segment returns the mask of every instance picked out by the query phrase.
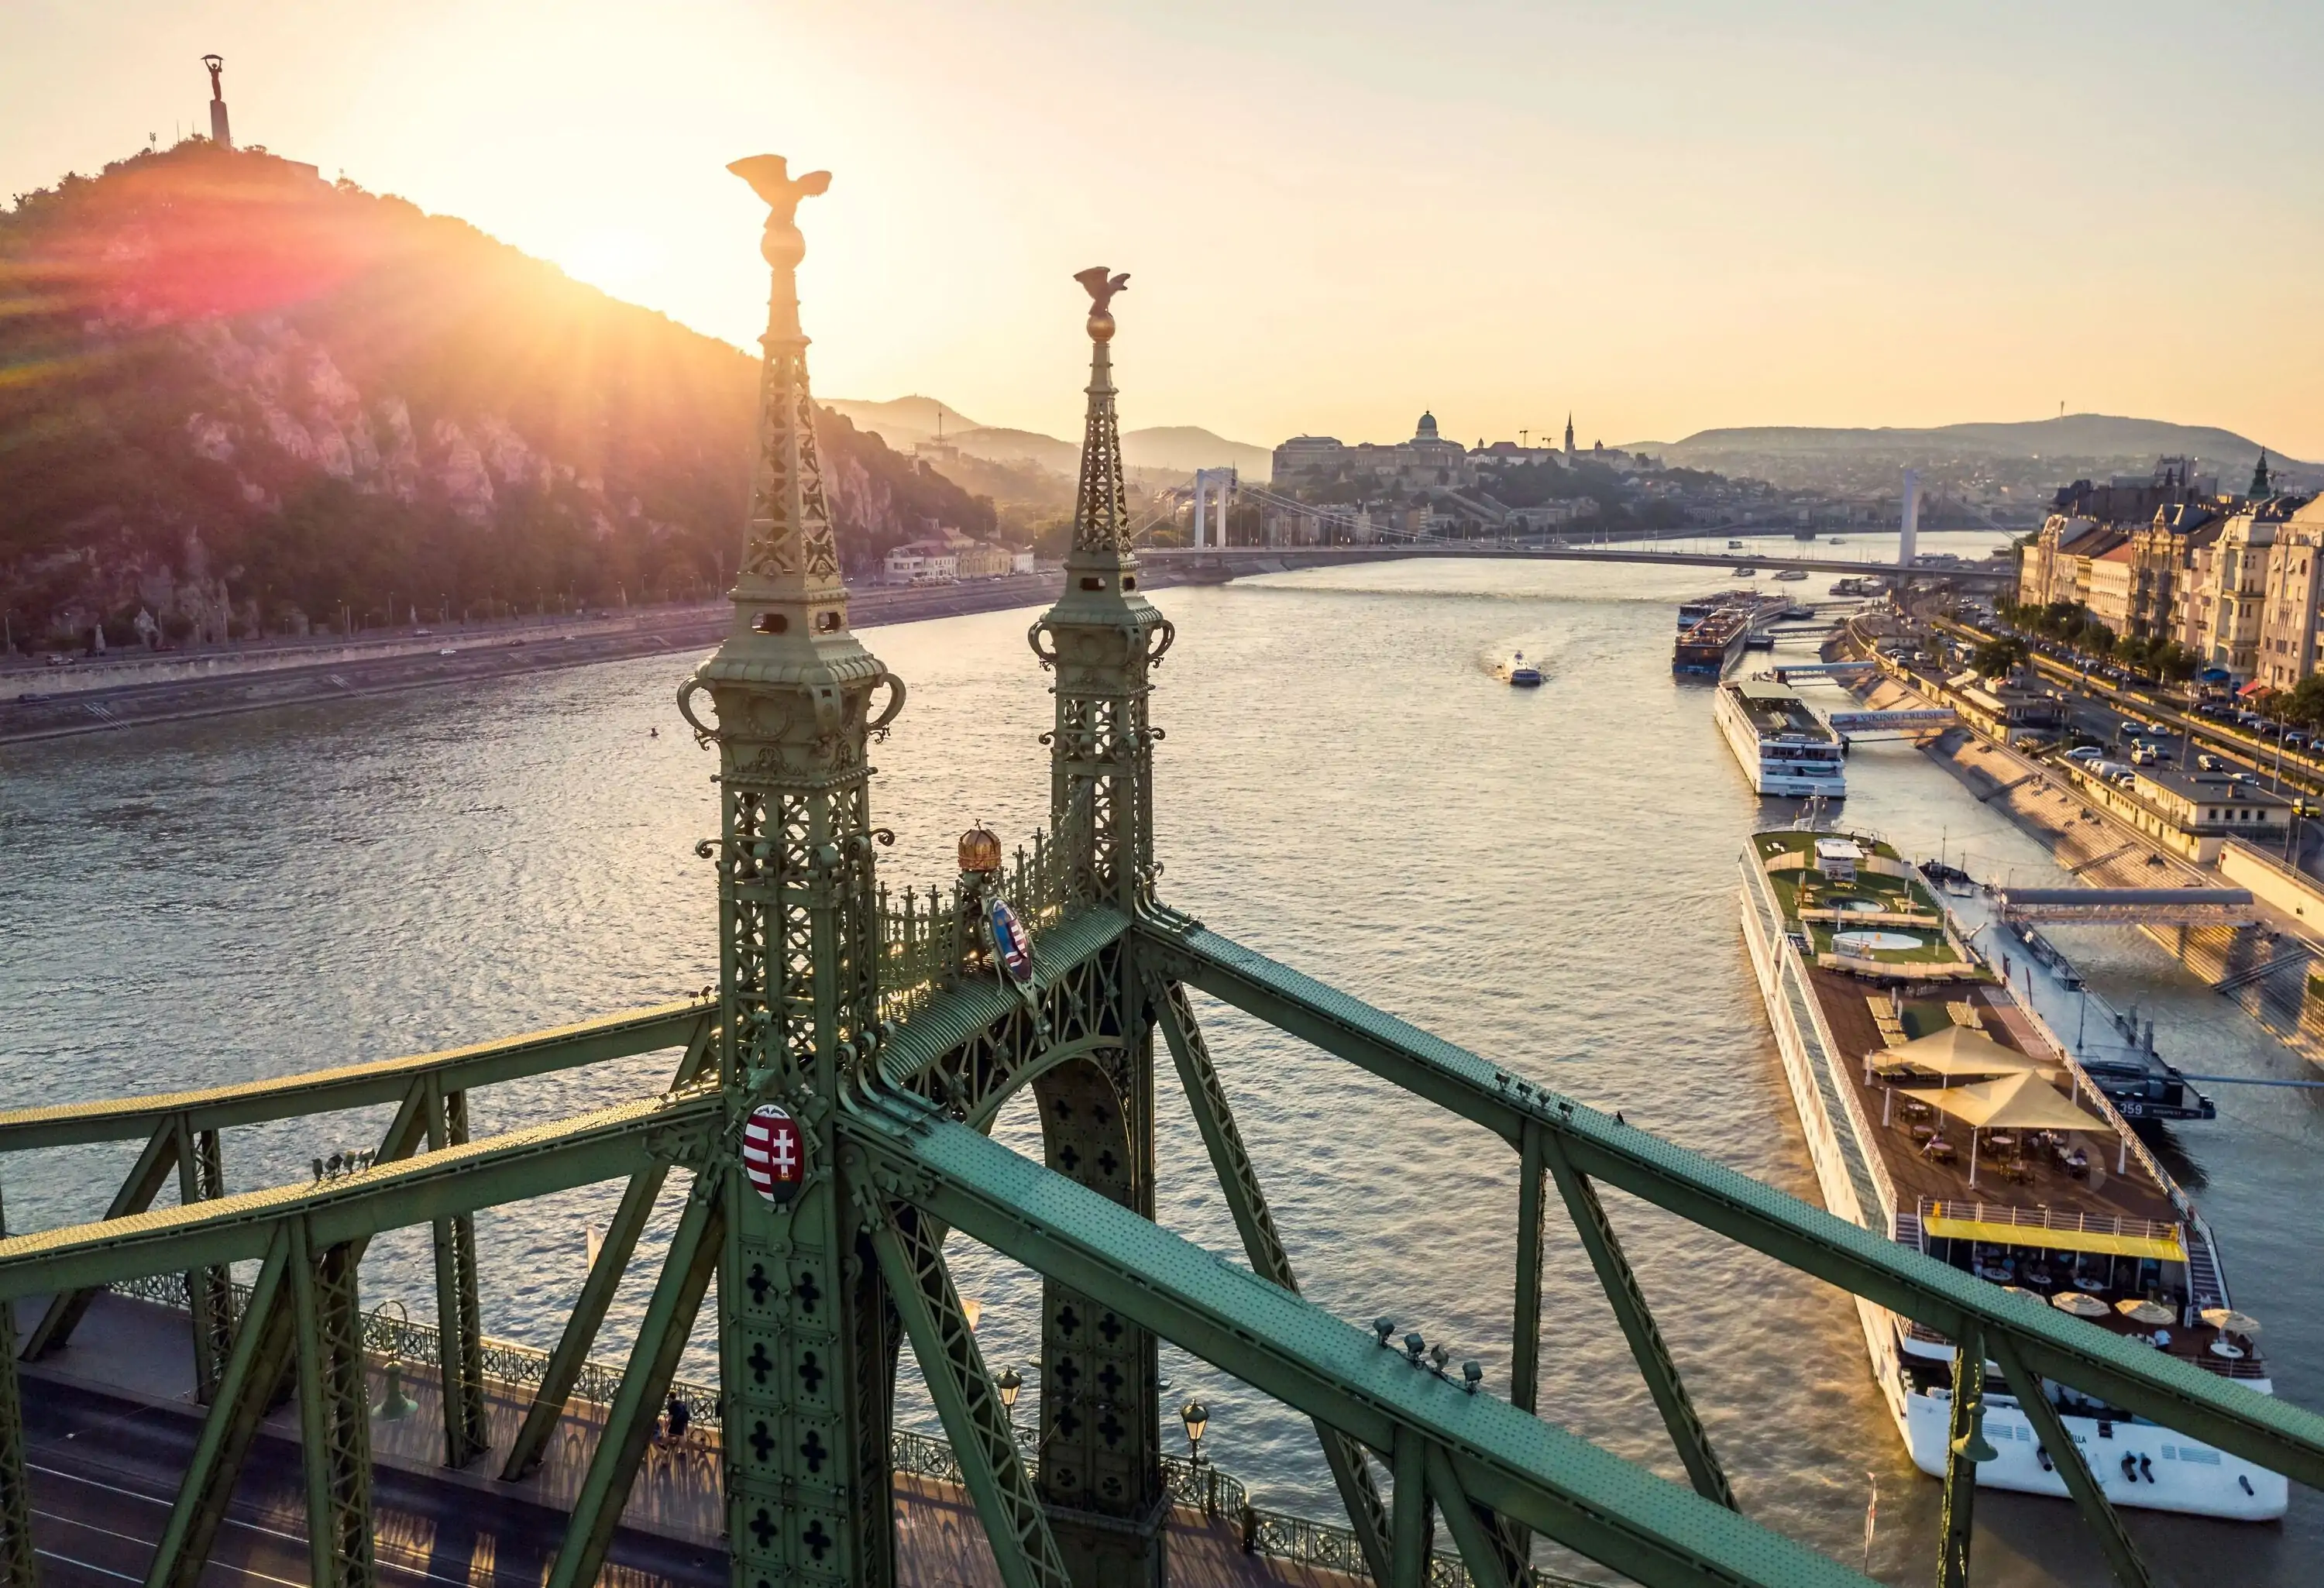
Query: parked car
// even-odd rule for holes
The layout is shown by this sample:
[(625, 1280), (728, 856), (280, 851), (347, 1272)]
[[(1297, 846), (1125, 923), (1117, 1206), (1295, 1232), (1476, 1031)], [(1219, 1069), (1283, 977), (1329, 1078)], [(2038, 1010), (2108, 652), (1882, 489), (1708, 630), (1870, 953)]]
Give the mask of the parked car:
[(2134, 744), (2130, 753), (2130, 759), (2133, 766), (2148, 766), (2160, 764), (2163, 759), (2162, 752), (2151, 744), (2139, 743)]
[(2202, 771), (2216, 773), (2226, 771), (2226, 765), (2219, 757), (2208, 753), (2200, 753), (2196, 758), (2198, 769)]
[(2065, 760), (2083, 762), (2093, 762), (2101, 758), (2104, 752), (2099, 747), (2093, 745), (2084, 745), (2065, 752)]

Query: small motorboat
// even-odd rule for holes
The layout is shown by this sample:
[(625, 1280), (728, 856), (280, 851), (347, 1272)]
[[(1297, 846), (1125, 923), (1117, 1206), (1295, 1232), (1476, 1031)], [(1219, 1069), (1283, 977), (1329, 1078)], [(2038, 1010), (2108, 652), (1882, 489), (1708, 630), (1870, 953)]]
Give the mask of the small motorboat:
[(1517, 651), (1515, 656), (1506, 676), (1510, 686), (1519, 688), (1541, 687), (1544, 681), (1543, 676), (1537, 668), (1525, 662), (1522, 651)]

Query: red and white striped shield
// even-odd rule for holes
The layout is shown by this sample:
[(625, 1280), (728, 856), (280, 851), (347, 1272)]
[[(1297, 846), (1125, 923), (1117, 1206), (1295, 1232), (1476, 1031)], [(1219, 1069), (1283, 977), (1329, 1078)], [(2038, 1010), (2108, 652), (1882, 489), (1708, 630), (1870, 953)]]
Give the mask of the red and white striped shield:
[(742, 1140), (743, 1169), (754, 1189), (776, 1206), (785, 1205), (798, 1194), (804, 1174), (804, 1143), (796, 1121), (780, 1106), (767, 1103), (754, 1110), (746, 1123)]

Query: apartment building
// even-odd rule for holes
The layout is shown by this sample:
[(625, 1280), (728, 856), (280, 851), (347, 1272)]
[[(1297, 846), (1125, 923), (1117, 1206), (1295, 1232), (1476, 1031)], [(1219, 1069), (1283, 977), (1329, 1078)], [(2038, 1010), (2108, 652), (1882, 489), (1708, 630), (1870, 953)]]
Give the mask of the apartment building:
[(2324, 645), (2319, 639), (2319, 600), (2324, 593), (2324, 497), (2290, 512), (2276, 528), (2267, 578), (2253, 679), (2273, 689), (2289, 690), (2324, 665)]
[(2209, 620), (2195, 651), (2204, 665), (2226, 669), (2238, 683), (2252, 678), (2256, 668), (2268, 591), (2269, 574), (2280, 518), (2264, 510), (2271, 504), (2264, 503), (2233, 513), (2225, 525), (2214, 557), (2211, 576), (2212, 596)]

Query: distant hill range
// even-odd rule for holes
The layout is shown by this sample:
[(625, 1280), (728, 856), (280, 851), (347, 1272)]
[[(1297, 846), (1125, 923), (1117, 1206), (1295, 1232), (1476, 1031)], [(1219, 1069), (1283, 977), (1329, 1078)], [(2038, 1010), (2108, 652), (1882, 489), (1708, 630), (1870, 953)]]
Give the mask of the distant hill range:
[[(2086, 465), (2081, 472), (2144, 469), (2162, 456), (2192, 456), (2218, 472), (2223, 486), (2242, 487), (2262, 449), (2260, 443), (2225, 429), (2097, 414), (2077, 414), (2031, 421), (1958, 424), (1929, 428), (1746, 427), (1707, 429), (1672, 443), (1643, 442), (1628, 449), (1661, 457), (1669, 464), (1766, 477), (1819, 461), (1931, 467), (1978, 459), (2038, 459), (2063, 466)], [(2324, 466), (2292, 459), (2270, 448), (2270, 462), (2292, 476), (2324, 476)]]
[[(293, 630), (350, 612), (360, 621), (493, 607), (588, 605), (725, 588), (741, 549), (758, 397), (755, 357), (573, 280), (466, 225), (260, 152), (189, 141), (25, 196), (0, 217), (0, 274), (12, 301), (0, 327), (0, 591), (16, 640), (86, 639), (94, 623), (122, 644), (143, 608), (169, 637)], [(994, 504), (827, 411), (819, 420), (823, 468), (845, 564), (857, 571), (940, 522), (982, 536), (994, 531)]]
[[(884, 402), (831, 400), (826, 406), (852, 420), (858, 429), (879, 435), (892, 448), (902, 452), (938, 443), (941, 420), (941, 442), (972, 457), (999, 463), (1030, 463), (1068, 477), (1077, 473), (1080, 444), (1029, 430), (983, 426), (936, 399), (915, 395)], [(1245, 476), (1263, 482), (1271, 474), (1272, 448), (1226, 439), (1200, 427), (1173, 426), (1125, 431), (1122, 439), (1125, 466), (1155, 475), (1186, 475), (1200, 468), (1235, 467)]]

